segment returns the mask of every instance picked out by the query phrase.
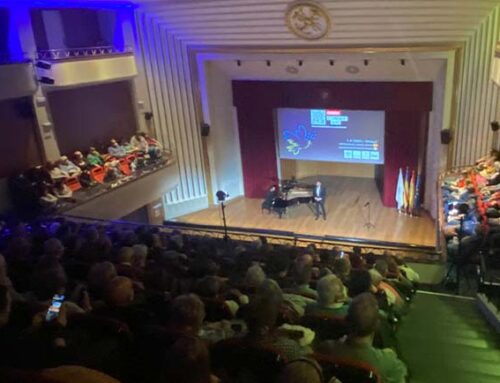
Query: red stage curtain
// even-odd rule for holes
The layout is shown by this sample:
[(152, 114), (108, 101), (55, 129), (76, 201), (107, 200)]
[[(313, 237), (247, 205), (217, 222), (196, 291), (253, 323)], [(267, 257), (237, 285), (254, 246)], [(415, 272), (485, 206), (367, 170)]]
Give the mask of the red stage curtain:
[(400, 166), (416, 167), (419, 162), (425, 165), (425, 152), (428, 124), (428, 113), (432, 108), (432, 82), (284, 82), (262, 81), (233, 81), (233, 100), (238, 112), (238, 118), (243, 168), (245, 195), (250, 198), (262, 198), (270, 184), (277, 180), (277, 159), (275, 139), (275, 117), (274, 110), (281, 107), (298, 108), (339, 108), (357, 110), (386, 110), (385, 166), (377, 167), (377, 182), (380, 188), (384, 205), (395, 206), (394, 196), (397, 171)]

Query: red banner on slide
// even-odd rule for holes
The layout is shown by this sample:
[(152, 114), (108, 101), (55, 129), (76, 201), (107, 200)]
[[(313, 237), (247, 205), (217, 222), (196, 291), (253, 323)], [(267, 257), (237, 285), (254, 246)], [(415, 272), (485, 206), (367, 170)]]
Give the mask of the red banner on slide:
[(327, 115), (331, 115), (338, 116), (342, 114), (342, 111), (340, 110), (327, 110), (326, 113)]

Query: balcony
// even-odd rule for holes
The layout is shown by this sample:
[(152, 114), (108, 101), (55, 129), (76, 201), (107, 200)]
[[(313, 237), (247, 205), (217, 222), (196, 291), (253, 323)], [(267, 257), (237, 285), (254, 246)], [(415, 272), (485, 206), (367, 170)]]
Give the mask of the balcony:
[(147, 204), (161, 197), (168, 192), (174, 189), (179, 183), (179, 170), (175, 160), (173, 157), (158, 165), (146, 169), (138, 173), (133, 179), (122, 182), (111, 183), (105, 187), (103, 187), (89, 191), (82, 190), (73, 194), (77, 202), (60, 212), (66, 215), (87, 218), (92, 218), (109, 220), (113, 220), (121, 218), (141, 208)]
[(71, 49), (60, 49), (42, 50), (37, 52), (37, 60), (35, 64), (37, 74), (42, 86), (50, 88), (59, 88), (91, 85), (106, 82), (118, 81), (130, 79), (137, 75), (137, 69), (132, 49), (128, 47), (122, 49), (110, 46), (103, 46), (99, 47), (90, 47)]

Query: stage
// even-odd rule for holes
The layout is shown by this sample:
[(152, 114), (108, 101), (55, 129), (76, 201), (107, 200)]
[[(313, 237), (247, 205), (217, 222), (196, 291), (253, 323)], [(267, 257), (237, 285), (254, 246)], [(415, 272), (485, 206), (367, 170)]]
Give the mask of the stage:
[[(319, 177), (327, 187), (327, 197), (325, 205), (327, 213), (326, 222), (322, 219), (316, 220), (313, 212), (308, 205), (300, 205), (289, 208), (287, 215), (280, 219), (277, 214), (261, 213), (261, 199), (252, 199), (241, 197), (228, 201), (226, 211), (227, 225), (234, 227), (252, 228), (289, 231), (299, 234), (306, 234), (320, 236), (330, 236), (408, 244), (420, 246), (436, 247), (436, 224), (429, 214), (424, 211), (420, 217), (411, 217), (400, 214), (394, 209), (383, 206), (374, 179), (368, 178), (338, 177)], [(214, 206), (197, 212), (176, 218), (180, 222), (207, 225), (222, 225), (220, 206)], [(371, 211), (371, 221), (376, 227), (369, 229), (364, 226), (368, 216), (368, 207), (363, 206), (370, 201)], [(306, 182), (314, 183), (317, 178), (300, 180)]]

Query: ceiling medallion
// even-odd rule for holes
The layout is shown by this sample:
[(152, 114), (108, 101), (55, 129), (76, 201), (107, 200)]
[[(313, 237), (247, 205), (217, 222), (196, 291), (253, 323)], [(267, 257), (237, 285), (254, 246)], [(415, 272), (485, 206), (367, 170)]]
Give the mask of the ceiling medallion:
[(303, 39), (310, 40), (317, 40), (323, 38), (328, 32), (330, 28), (330, 19), (326, 10), (321, 6), (315, 2), (311, 1), (298, 1), (291, 4), (287, 10), (285, 17), (288, 28), (297, 36)]

